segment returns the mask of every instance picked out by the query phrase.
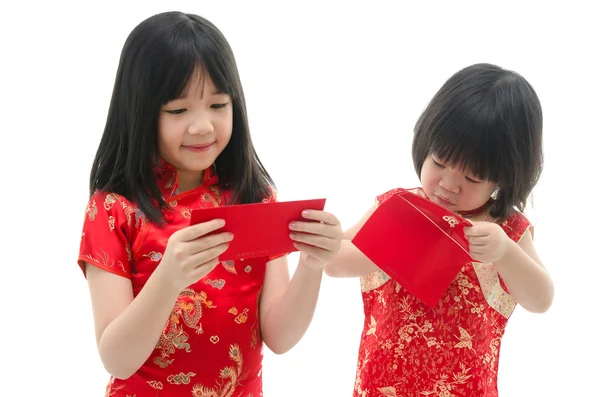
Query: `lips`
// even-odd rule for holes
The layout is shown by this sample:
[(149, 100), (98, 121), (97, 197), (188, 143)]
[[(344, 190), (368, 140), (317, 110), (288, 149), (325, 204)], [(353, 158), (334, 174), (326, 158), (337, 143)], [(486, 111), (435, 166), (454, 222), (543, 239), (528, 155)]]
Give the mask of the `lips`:
[(192, 145), (182, 145), (183, 147), (193, 149), (205, 149), (211, 146), (214, 143), (206, 143), (208, 144)]
[(453, 202), (441, 196), (435, 195), (436, 199), (441, 203), (446, 206), (453, 206), (454, 204)]
[(214, 142), (206, 144), (184, 145), (180, 146), (184, 149), (195, 152), (204, 152), (210, 150), (210, 149), (214, 144)]

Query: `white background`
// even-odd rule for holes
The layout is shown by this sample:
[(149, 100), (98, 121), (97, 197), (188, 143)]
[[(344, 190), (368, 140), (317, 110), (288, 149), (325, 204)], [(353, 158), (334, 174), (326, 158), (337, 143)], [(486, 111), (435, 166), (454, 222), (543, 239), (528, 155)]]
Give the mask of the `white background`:
[[(260, 156), (276, 181), (281, 200), (328, 197), (327, 209), (337, 214), (347, 228), (372, 204), (374, 196), (392, 187), (412, 187), (418, 183), (410, 158), (411, 128), (429, 99), (452, 73), (474, 62), (491, 62), (518, 71), (530, 81), (539, 94), (544, 109), (546, 169), (534, 195), (535, 211), (529, 213), (536, 226), (536, 245), (556, 283), (555, 303), (547, 314), (532, 316), (519, 307), (508, 324), (501, 353), (499, 383), (501, 397), (600, 395), (597, 386), (600, 351), (597, 332), (599, 265), (597, 250), (600, 235), (597, 228), (599, 107), (598, 14), (582, 2), (570, 1), (559, 4), (502, 1), (493, 6), (458, 1), (399, 6), (375, 1), (338, 5), (329, 2), (266, 4), (250, 1), (103, 2), (99, 3), (24, 2), (0, 7), (1, 72), (0, 79), (2, 225), (0, 285), (1, 396), (102, 396), (108, 378), (96, 353), (87, 285), (76, 263), (91, 163), (102, 131), (122, 44), (133, 27), (151, 14), (174, 9), (204, 15), (221, 29), (234, 49), (246, 94), (253, 138)], [(363, 316), (358, 279), (325, 279), (314, 321), (304, 339), (290, 353), (278, 357), (267, 352), (264, 362), (264, 396), (351, 396)], [(298, 256), (290, 255), (292, 272)]]

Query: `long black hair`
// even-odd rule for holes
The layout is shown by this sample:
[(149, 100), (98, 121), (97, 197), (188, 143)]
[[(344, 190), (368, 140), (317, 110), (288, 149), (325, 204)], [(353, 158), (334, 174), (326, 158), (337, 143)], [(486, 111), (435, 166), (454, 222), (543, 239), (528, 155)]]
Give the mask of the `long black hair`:
[(490, 208), (491, 215), (504, 220), (516, 208), (523, 212), (531, 192), (538, 181), (543, 167), (542, 131), (543, 121), (541, 104), (535, 91), (528, 81), (519, 74), (495, 65), (482, 63), (469, 66), (452, 75), (434, 96), (415, 125), (412, 152), (414, 166), (419, 177), (424, 161), (432, 153), (445, 163), (470, 171), (479, 178), (497, 183), (500, 189)]
[(117, 193), (138, 205), (147, 217), (154, 222), (162, 223), (161, 209), (167, 205), (160, 192), (153, 172), (154, 162), (158, 155), (158, 120), (161, 107), (168, 102), (181, 96), (196, 73), (200, 71), (204, 77), (210, 77), (216, 88), (231, 97), (233, 108), (233, 131), (229, 143), (216, 160), (215, 165), (221, 188), (231, 188), (233, 192), (232, 202), (241, 204), (259, 202), (270, 194), (273, 181), (258, 157), (251, 140), (244, 95), (233, 52), (223, 34), (210, 22), (200, 16), (178, 12), (167, 12), (152, 16), (135, 27), (126, 40), (121, 55), (105, 127), (94, 161), (90, 177), (90, 195), (99, 190)]

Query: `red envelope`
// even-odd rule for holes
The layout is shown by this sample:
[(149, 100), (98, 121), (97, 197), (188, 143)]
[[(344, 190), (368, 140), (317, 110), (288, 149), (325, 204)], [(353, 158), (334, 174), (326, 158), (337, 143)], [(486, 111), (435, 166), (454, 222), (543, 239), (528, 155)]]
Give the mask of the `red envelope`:
[(464, 227), (472, 225), (469, 221), (436, 204), (425, 198), (407, 191), (403, 191), (390, 197), (380, 205), (352, 240), (353, 244), (381, 269), (410, 293), (430, 307), (435, 307), (462, 267), (467, 263), (475, 261), (470, 257), (468, 242), (464, 235)]
[(320, 210), (324, 209), (326, 199), (315, 199), (295, 201), (236, 205), (192, 210), (190, 222), (191, 225), (216, 219), (224, 219), (226, 223), (224, 227), (214, 232), (230, 232), (234, 234), (234, 238), (229, 244), (229, 249), (218, 257), (221, 261), (286, 254), (297, 250), (293, 245), (290, 235), (289, 223), (293, 221), (311, 221), (302, 217), (301, 212), (306, 209)]

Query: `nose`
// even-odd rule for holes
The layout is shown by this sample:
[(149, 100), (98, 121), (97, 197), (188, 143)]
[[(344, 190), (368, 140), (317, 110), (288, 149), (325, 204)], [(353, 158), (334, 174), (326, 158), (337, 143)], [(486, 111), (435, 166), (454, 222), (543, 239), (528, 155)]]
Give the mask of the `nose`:
[(448, 170), (444, 174), (440, 180), (439, 185), (445, 190), (449, 192), (454, 194), (458, 194), (460, 190), (460, 180), (458, 176), (452, 171)]
[(194, 119), (188, 126), (188, 133), (191, 135), (203, 135), (211, 133), (214, 131), (214, 127), (210, 118), (205, 115), (197, 115)]

